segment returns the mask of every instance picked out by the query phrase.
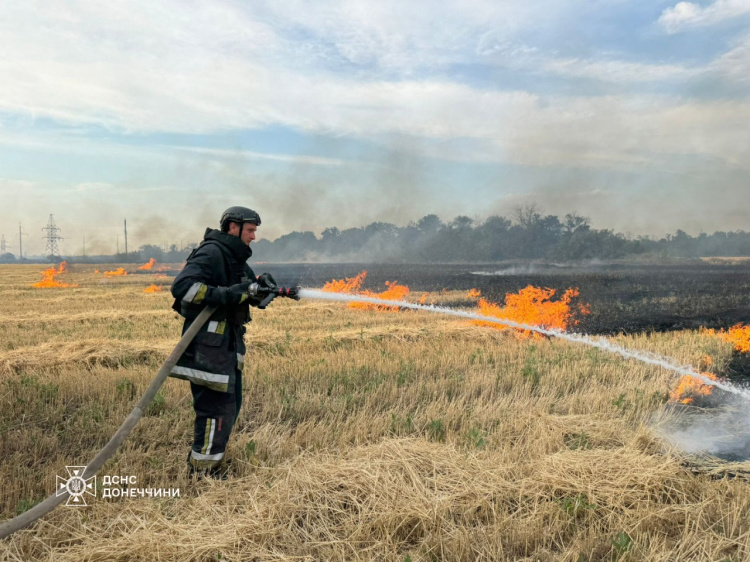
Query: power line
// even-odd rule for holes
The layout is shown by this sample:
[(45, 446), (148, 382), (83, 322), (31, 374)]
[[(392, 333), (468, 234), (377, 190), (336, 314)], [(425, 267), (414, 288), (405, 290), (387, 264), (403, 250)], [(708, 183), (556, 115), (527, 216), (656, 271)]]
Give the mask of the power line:
[(28, 234), (22, 232), (22, 226), (20, 222), (19, 223), (19, 261), (23, 261), (22, 235), (23, 236), (25, 235), (28, 236)]
[(64, 239), (64, 238), (58, 235), (61, 229), (56, 226), (53, 215), (50, 214), (47, 226), (41, 229), (47, 231), (47, 236), (46, 234), (47, 242), (45, 252), (50, 261), (54, 262), (56, 258), (60, 259), (60, 254), (57, 242)]

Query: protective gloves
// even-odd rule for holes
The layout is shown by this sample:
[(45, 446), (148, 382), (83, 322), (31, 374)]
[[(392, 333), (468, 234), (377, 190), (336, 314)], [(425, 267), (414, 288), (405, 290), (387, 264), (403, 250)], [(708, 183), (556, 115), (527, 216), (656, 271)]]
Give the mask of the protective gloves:
[(226, 304), (236, 304), (242, 302), (248, 298), (248, 290), (251, 284), (250, 280), (230, 286), (226, 288)]

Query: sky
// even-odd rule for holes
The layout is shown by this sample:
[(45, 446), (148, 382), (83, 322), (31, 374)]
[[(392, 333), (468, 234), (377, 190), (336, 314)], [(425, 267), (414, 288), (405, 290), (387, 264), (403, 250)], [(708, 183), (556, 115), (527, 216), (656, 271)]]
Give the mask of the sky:
[(200, 239), (206, 226), (217, 227), (222, 210), (233, 205), (251, 206), (263, 217), (258, 237), (272, 239), (294, 230), (321, 233), (326, 227), (351, 228), (382, 220), (402, 226), (432, 213), (446, 221), (463, 214), (480, 221), (492, 215), (511, 217), (517, 207), (534, 203), (543, 214), (590, 216), (592, 226), (632, 235), (662, 236), (682, 229), (691, 234), (750, 229), (750, 0), (711, 0), (700, 2), (597, 0), (328, 1), (128, 0), (122, 2), (5, 0), (0, 5), (0, 198), (0, 228), (7, 250), (17, 254), (20, 222), (25, 254), (44, 254), (44, 230), (51, 213), (60, 230), (62, 254), (101, 253), (124, 249), (123, 220), (127, 219), (130, 251), (144, 244), (182, 244)]

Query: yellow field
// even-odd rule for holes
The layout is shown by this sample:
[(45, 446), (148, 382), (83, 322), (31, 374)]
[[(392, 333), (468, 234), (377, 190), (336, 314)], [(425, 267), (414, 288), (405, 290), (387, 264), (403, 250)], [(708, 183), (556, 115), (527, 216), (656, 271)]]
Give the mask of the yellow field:
[[(1, 560), (514, 560), (750, 560), (750, 490), (745, 480), (715, 480), (682, 467), (683, 456), (655, 437), (652, 419), (662, 416), (674, 374), (564, 341), (521, 340), (511, 334), (424, 312), (369, 312), (321, 301), (277, 300), (265, 311), (255, 311), (249, 332), (243, 408), (227, 452), (233, 460), (230, 480), (191, 482), (184, 463), (192, 437), (192, 409), (188, 383), (170, 379), (128, 441), (99, 475), (135, 475), (138, 488), (180, 488), (180, 498), (90, 498), (86, 509), (62, 506), (30, 528), (0, 542)], [(145, 295), (145, 286), (171, 281), (141, 274), (107, 279), (80, 265), (64, 278), (78, 288), (34, 289), (41, 266), (0, 266), (0, 520), (11, 518), (53, 492), (67, 465), (86, 465), (117, 429), (178, 339), (181, 321), (170, 309), (169, 291)], [(621, 346), (652, 351), (696, 367), (706, 354), (719, 366), (730, 358), (731, 345), (695, 332), (618, 337)], [(462, 297), (457, 293), (440, 296), (457, 303)]]
[(750, 257), (701, 257), (700, 260), (709, 263), (719, 265), (739, 265), (750, 261)]

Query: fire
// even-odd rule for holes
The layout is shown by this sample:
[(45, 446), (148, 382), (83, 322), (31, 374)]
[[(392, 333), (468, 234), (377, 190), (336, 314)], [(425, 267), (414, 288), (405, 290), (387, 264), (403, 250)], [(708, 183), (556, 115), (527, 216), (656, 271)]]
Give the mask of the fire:
[(41, 288), (53, 288), (76, 287), (78, 286), (74, 284), (65, 283), (55, 280), (55, 277), (68, 272), (67, 263), (64, 261), (59, 264), (58, 269), (53, 266), (47, 269), (42, 272), (42, 279), (36, 283), (32, 284), (32, 287)]
[(150, 258), (149, 262), (138, 267), (137, 270), (142, 271), (148, 271), (161, 272), (170, 271), (170, 267), (164, 266), (154, 267), (158, 263), (154, 258)]
[(726, 331), (720, 331), (716, 333), (721, 339), (734, 345), (736, 351), (744, 353), (750, 353), (750, 324), (747, 325), (737, 324)]
[[(351, 294), (357, 294), (369, 297), (387, 300), (401, 300), (411, 291), (406, 285), (400, 285), (395, 281), (390, 282), (386, 281), (387, 288), (384, 292), (378, 293), (367, 290), (359, 291), (367, 275), (367, 271), (363, 271), (353, 278), (346, 278), (342, 280), (333, 280), (325, 284), (322, 290), (328, 292), (337, 292)], [(384, 305), (380, 305), (369, 303), (362, 303), (352, 302), (347, 305), (352, 308), (375, 310), (383, 310), (394, 311), (400, 308), (396, 306)]]
[(467, 297), (470, 298), (480, 298), (481, 296), (481, 291), (475, 288), (471, 288), (467, 293)]
[(159, 285), (152, 284), (144, 289), (143, 292), (146, 293), (152, 293), (161, 292), (163, 288), (162, 286), (157, 286)]
[(343, 280), (333, 280), (326, 283), (322, 289), (324, 291), (328, 292), (351, 293), (357, 293), (362, 285), (367, 274), (367, 271), (363, 271), (353, 278), (346, 278)]
[(139, 270), (151, 270), (154, 266), (156, 264), (156, 260), (154, 258), (150, 258), (149, 262), (137, 268)]
[[(713, 387), (694, 377), (684, 376), (679, 381), (676, 388), (669, 393), (670, 401), (691, 405), (696, 397), (711, 395)], [(750, 325), (736, 324), (727, 330), (701, 329), (701, 333), (715, 336), (733, 345), (736, 351), (742, 353), (750, 353)], [(704, 370), (713, 366), (713, 358), (705, 355), (700, 359), (700, 369)], [(708, 372), (701, 372), (702, 375), (712, 380), (719, 380), (716, 375)]]
[(701, 328), (701, 333), (716, 336), (725, 341), (734, 345), (735, 350), (742, 353), (750, 353), (750, 325), (737, 324), (727, 330), (718, 330)]
[[(511, 293), (506, 294), (504, 307), (481, 298), (478, 304), (478, 312), (484, 315), (540, 327), (563, 330), (579, 322), (574, 317), (574, 313), (587, 314), (591, 313), (588, 305), (584, 304), (571, 305), (572, 300), (579, 296), (579, 290), (575, 288), (568, 288), (558, 301), (551, 301), (556, 292), (554, 289), (534, 287), (530, 285), (515, 294)], [(499, 329), (507, 329), (507, 326), (484, 321), (476, 321), (475, 324), (493, 327)], [(522, 330), (525, 336), (531, 335), (530, 331)], [(533, 337), (544, 337), (535, 332)]]
[(423, 292), (418, 301), (418, 304), (422, 305), (426, 303), (429, 296), (429, 293), (425, 292)]
[(714, 363), (714, 361), (712, 357), (708, 355), (703, 355), (700, 360), (699, 365), (699, 369), (702, 371), (706, 370), (712, 367)]
[[(359, 294), (366, 296), (386, 300), (401, 300), (409, 294), (410, 290), (408, 286), (398, 284), (397, 281), (386, 281), (387, 288), (384, 292), (378, 293), (366, 290)], [(352, 308), (356, 308), (370, 310), (395, 311), (399, 310), (399, 306), (379, 305), (372, 303), (363, 303), (351, 302), (348, 306)]]
[(128, 273), (121, 267), (120, 267), (115, 270), (111, 271), (106, 271), (105, 270), (104, 275), (108, 277), (123, 276), (127, 276)]
[[(712, 392), (712, 386), (704, 383), (699, 379), (690, 375), (686, 375), (681, 378), (675, 388), (669, 394), (669, 398), (671, 402), (676, 402), (684, 404), (689, 404), (693, 403), (695, 398), (701, 396), (709, 396)], [(711, 373), (703, 372), (700, 374), (712, 380), (718, 380), (717, 376)]]
[(94, 272), (94, 274), (98, 274), (100, 273), (99, 269), (95, 269)]

